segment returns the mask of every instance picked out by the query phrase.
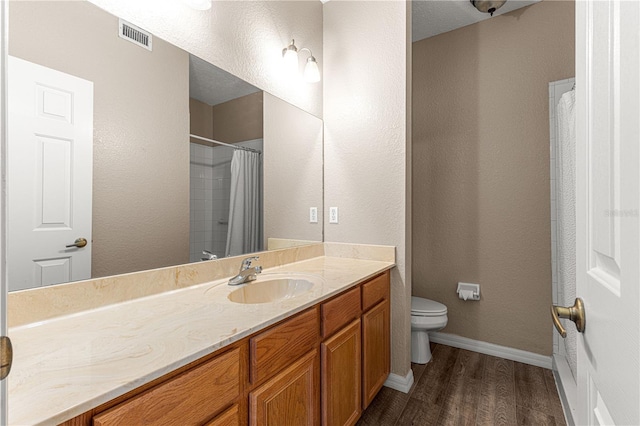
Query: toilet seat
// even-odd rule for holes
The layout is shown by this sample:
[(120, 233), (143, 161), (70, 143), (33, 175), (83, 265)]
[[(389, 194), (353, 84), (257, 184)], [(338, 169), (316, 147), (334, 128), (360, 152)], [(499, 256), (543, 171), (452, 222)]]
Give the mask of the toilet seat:
[(412, 296), (411, 305), (411, 315), (414, 316), (430, 317), (446, 315), (447, 313), (447, 307), (441, 303), (431, 300), (419, 297)]

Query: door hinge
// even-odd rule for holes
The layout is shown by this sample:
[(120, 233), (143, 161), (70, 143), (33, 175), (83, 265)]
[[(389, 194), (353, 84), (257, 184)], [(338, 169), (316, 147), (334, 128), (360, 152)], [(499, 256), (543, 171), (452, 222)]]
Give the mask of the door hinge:
[(0, 336), (0, 381), (6, 378), (11, 370), (13, 358), (13, 352), (11, 340), (8, 336)]

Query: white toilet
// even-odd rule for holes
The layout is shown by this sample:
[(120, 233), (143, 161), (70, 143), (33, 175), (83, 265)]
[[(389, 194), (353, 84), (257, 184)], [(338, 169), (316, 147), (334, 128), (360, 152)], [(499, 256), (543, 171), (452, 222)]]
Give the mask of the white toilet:
[(411, 363), (424, 364), (429, 362), (432, 357), (429, 340), (429, 332), (439, 331), (445, 327), (448, 321), (447, 312), (447, 307), (441, 303), (431, 300), (412, 296), (411, 307), (411, 332), (412, 338), (411, 345), (412, 349), (411, 354)]

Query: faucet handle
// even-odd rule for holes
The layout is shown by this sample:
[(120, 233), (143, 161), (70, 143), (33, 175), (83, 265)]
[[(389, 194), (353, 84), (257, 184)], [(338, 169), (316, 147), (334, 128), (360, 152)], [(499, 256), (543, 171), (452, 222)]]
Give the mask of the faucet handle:
[(207, 250), (203, 250), (202, 253), (206, 257), (202, 257), (201, 260), (204, 261), (211, 260), (215, 260), (217, 259), (217, 255), (215, 255), (211, 252)]
[(242, 261), (240, 270), (241, 272), (249, 268), (254, 260), (258, 260), (259, 258), (259, 256), (254, 256), (246, 258)]

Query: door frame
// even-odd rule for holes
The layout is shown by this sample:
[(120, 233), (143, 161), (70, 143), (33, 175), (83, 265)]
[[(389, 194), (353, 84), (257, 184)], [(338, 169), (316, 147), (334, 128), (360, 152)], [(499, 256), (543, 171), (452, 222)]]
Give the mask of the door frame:
[[(552, 369), (560, 399), (562, 403), (566, 420), (569, 425), (575, 425), (575, 421), (577, 405), (577, 383), (572, 373), (566, 357), (566, 351), (563, 339), (555, 330), (551, 324), (553, 337)], [(558, 249), (557, 245), (558, 237), (558, 229), (553, 223), (553, 218), (557, 215), (558, 207), (552, 196), (551, 205), (552, 228), (551, 232), (552, 248), (552, 264), (555, 260), (555, 266), (552, 270), (552, 305), (563, 305), (566, 301), (562, 296), (565, 290), (560, 287), (558, 275)], [(555, 170), (555, 180), (553, 170), (551, 170), (551, 191), (557, 193), (557, 183), (560, 178), (557, 164), (559, 160), (558, 143), (558, 133), (557, 124), (550, 122), (550, 130), (551, 152), (556, 154), (551, 156), (550, 167)], [(549, 97), (554, 103), (554, 112), (552, 120), (556, 121), (557, 113), (557, 104), (561, 97), (558, 92), (567, 93), (575, 83), (575, 76), (571, 78), (555, 81), (549, 83)]]
[[(0, 5), (0, 335), (7, 336), (7, 290), (6, 267), (6, 167), (7, 127), (7, 72), (8, 50), (8, 1), (1, 0)], [(8, 423), (7, 384), (7, 379), (0, 381), (0, 424), (4, 425)]]

